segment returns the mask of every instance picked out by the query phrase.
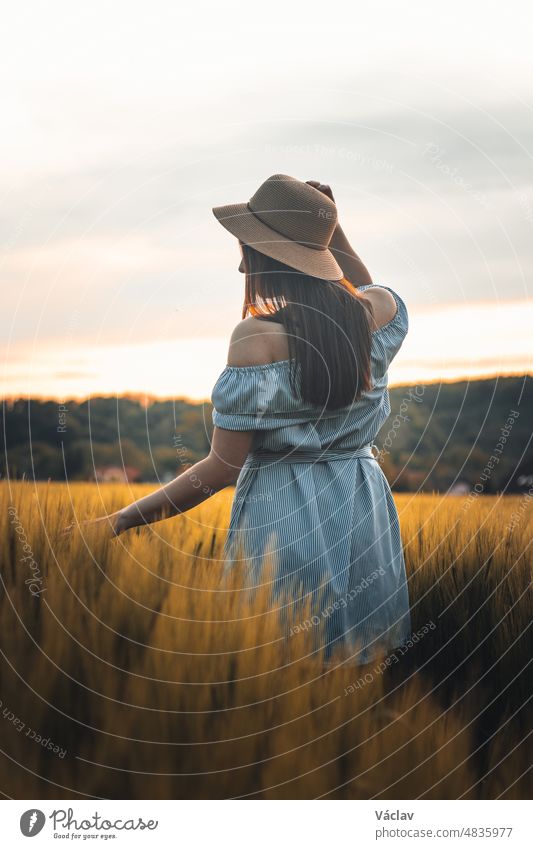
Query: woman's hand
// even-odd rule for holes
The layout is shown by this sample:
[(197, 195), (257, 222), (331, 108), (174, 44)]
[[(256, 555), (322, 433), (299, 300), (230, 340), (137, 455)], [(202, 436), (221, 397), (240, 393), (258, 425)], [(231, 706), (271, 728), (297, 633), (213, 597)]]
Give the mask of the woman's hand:
[(122, 509), (114, 513), (93, 519), (89, 520), (85, 520), (79, 523), (74, 522), (64, 528), (61, 534), (62, 537), (70, 537), (73, 531), (77, 528), (83, 529), (88, 528), (95, 528), (105, 523), (110, 538), (114, 538), (130, 528), (125, 518)]
[(332, 191), (330, 186), (326, 184), (322, 184), (318, 181), (311, 180), (307, 181), (307, 185), (308, 184), (322, 193), (332, 200), (335, 204), (335, 202)]

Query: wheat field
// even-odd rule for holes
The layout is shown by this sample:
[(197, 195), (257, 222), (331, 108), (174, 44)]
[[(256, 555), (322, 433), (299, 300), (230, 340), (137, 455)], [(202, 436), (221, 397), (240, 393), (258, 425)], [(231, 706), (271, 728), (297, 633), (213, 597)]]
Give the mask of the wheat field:
[(269, 600), (267, 563), (264, 584), (253, 595), (242, 589), (238, 567), (223, 574), (221, 552), (233, 493), (228, 489), (183, 516), (109, 540), (103, 528), (62, 538), (59, 531), (71, 521), (113, 511), (150, 490), (145, 486), (5, 482), (0, 485), (2, 555), (0, 689), (1, 791), (10, 798), (135, 798), (426, 799), (527, 798), (532, 792), (528, 743), (531, 726), (531, 549), (533, 506), (526, 497), (448, 497), (437, 495), (397, 495), (412, 606), (413, 637), (407, 648), (359, 669), (351, 663), (326, 667), (314, 649), (315, 627), (294, 629), (291, 637), (280, 631), (279, 612)]

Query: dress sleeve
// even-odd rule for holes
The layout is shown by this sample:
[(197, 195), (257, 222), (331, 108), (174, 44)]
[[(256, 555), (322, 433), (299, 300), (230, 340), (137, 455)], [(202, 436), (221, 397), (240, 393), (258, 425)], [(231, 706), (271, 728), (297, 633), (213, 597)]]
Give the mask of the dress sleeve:
[[(387, 323), (373, 332), (373, 340), (377, 358), (382, 360), (385, 368), (386, 369), (399, 350), (407, 334), (409, 327), (409, 321), (407, 308), (402, 298), (390, 287), (381, 285), (380, 288), (384, 288), (392, 294), (396, 304), (396, 312), (393, 318)], [(370, 288), (372, 284), (360, 287), (360, 291)]]
[(212, 419), (215, 426), (225, 429), (238, 431), (251, 430), (266, 430), (293, 425), (298, 419), (300, 414), (302, 422), (306, 420), (298, 406), (298, 401), (292, 397), (288, 389), (288, 360), (263, 365), (236, 367), (226, 366), (213, 387), (211, 398), (213, 406)]

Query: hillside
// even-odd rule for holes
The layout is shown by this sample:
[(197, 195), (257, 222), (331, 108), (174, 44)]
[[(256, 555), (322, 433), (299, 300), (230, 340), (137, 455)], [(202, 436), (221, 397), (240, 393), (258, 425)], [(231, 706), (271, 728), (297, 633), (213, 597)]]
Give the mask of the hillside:
[[(382, 466), (393, 488), (400, 491), (445, 491), (459, 483), (484, 493), (526, 490), (533, 482), (533, 377), (508, 377), (495, 379), (391, 388), (391, 415), (375, 441), (381, 450)], [(130, 398), (95, 398), (85, 402), (69, 401), (63, 403), (20, 399), (4, 404), (4, 448), (0, 469), (1, 477), (64, 480), (92, 480), (96, 469), (102, 480), (120, 476), (125, 466), (130, 479), (147, 481), (168, 480), (186, 465), (200, 459), (208, 451), (212, 429), (210, 403), (191, 403), (184, 400), (154, 401), (146, 405)]]

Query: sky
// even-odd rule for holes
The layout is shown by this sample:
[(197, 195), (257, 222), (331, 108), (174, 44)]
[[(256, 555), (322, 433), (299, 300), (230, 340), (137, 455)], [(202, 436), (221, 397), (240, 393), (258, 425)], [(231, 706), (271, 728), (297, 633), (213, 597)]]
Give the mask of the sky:
[(64, 398), (128, 392), (205, 399), (225, 364), (229, 337), (241, 314), (244, 278), (238, 271), (239, 245), (212, 216), (212, 206), (248, 200), (263, 179), (279, 172), (332, 185), (343, 229), (377, 282), (394, 288), (408, 304), (411, 330), (390, 371), (391, 383), (411, 383), (533, 371), (533, 81), (530, 40), (533, 15), (526, 3), (448, 2), (304, 3), (176, 2), (28, 2), (5, 9), (0, 42), (2, 153), (0, 160), (0, 276), (2, 290), (0, 376), (3, 395)]

